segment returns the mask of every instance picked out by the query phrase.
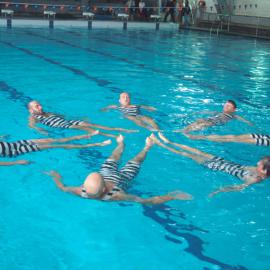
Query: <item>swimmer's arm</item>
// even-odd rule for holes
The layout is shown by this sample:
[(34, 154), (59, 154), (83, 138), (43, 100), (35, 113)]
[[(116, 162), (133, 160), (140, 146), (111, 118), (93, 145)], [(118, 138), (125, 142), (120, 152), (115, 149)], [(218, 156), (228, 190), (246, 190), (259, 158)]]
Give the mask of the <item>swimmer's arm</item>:
[(79, 196), (81, 193), (81, 187), (76, 187), (66, 186), (61, 182), (62, 177), (57, 171), (51, 170), (53, 171), (45, 172), (43, 173), (51, 176), (57, 187), (61, 190), (65, 192), (68, 192)]
[(145, 109), (149, 111), (156, 111), (157, 109), (156, 108), (151, 106), (139, 105), (140, 108)]
[(110, 105), (101, 109), (102, 112), (106, 112), (112, 109), (117, 109), (118, 106), (116, 105)]
[(192, 199), (188, 196), (184, 196), (183, 194), (182, 198), (177, 197), (172, 194), (168, 194), (164, 195), (156, 196), (148, 198), (143, 198), (133, 195), (121, 192), (119, 192), (112, 196), (111, 200), (116, 201), (124, 201), (135, 202), (147, 205), (161, 204), (172, 200), (189, 200)]
[(236, 119), (245, 123), (251, 126), (253, 126), (253, 123), (238, 115), (235, 115), (235, 117)]
[(0, 162), (0, 166), (5, 166), (20, 165), (25, 165), (30, 164), (30, 161), (26, 160), (16, 160), (18, 161), (6, 162)]
[(218, 190), (213, 192), (208, 195), (210, 197), (212, 197), (219, 193), (224, 192), (229, 192), (242, 191), (242, 190), (255, 183), (244, 183), (246, 184), (236, 185), (226, 186)]
[(36, 130), (40, 133), (46, 135), (48, 135), (48, 132), (45, 130), (41, 128), (36, 126), (37, 121), (31, 116), (29, 118), (29, 124), (28, 124), (30, 128), (32, 128)]

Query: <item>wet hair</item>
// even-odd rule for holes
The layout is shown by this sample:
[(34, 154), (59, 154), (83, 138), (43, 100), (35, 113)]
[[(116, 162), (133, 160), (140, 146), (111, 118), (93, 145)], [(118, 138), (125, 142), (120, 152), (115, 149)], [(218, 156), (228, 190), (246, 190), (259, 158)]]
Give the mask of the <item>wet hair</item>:
[(266, 172), (266, 176), (270, 176), (270, 156), (266, 156), (268, 157), (264, 157), (261, 161), (263, 166), (263, 168)]
[(227, 100), (227, 102), (233, 105), (236, 110), (237, 107), (236, 102), (232, 100)]

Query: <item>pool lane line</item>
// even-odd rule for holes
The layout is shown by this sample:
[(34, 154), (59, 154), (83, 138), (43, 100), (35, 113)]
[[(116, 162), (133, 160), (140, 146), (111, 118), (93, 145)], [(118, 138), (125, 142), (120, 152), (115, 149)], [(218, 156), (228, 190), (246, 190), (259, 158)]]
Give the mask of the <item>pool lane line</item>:
[[(165, 236), (166, 239), (176, 244), (182, 244), (181, 238), (187, 242), (188, 246), (183, 250), (192, 255), (201, 261), (220, 267), (219, 269), (226, 270), (248, 270), (246, 267), (238, 265), (239, 266), (233, 266), (219, 261), (213, 258), (207, 256), (203, 254), (204, 250), (203, 244), (207, 244), (197, 236), (189, 232), (196, 231), (201, 231), (208, 234), (208, 231), (202, 230), (192, 225), (188, 225), (178, 224), (179, 223), (170, 217), (173, 216), (170, 212), (170, 208), (165, 204), (163, 205), (159, 205), (148, 207), (150, 206), (143, 206), (144, 211), (143, 214), (156, 222), (162, 226), (171, 236)], [(165, 218), (162, 217), (158, 214), (160, 211)], [(171, 224), (176, 224), (172, 227)], [(203, 268), (206, 270), (207, 268)]]
[(57, 38), (46, 37), (32, 32), (26, 31), (25, 33), (29, 35), (38, 37), (43, 39), (48, 40), (71, 47), (83, 50), (92, 53), (100, 55), (104, 57), (109, 58), (120, 61), (122, 61), (140, 68), (147, 69), (145, 70), (151, 71), (158, 74), (165, 75), (168, 80), (167, 76), (171, 77), (185, 81), (189, 81), (194, 83), (200, 86), (202, 86), (215, 91), (222, 91), (225, 89), (220, 88), (215, 85), (192, 78), (191, 77), (181, 76), (174, 74), (169, 73), (171, 72), (166, 72), (161, 69), (157, 68), (148, 67), (144, 64), (139, 64), (133, 61), (126, 58), (118, 57), (111, 54), (102, 52), (88, 48), (85, 48), (78, 45), (73, 44), (63, 40), (55, 39)]
[(0, 81), (0, 92), (4, 92), (8, 94), (8, 99), (16, 102), (17, 101), (21, 102), (26, 108), (28, 104), (28, 103), (33, 100), (32, 98), (26, 95), (22, 92), (10, 86), (5, 82), (4, 81)]
[[(179, 54), (173, 53), (153, 52), (153, 50), (144, 48), (145, 47), (131, 46), (130, 45), (124, 43), (112, 40), (107, 38), (93, 37), (91, 36), (92, 39), (97, 40), (108, 43), (125, 47), (152, 54), (153, 55), (168, 57), (173, 58), (179, 58)], [(222, 64), (211, 65), (207, 64), (208, 67), (213, 69), (224, 70), (233, 73), (239, 73), (245, 77), (251, 77), (251, 75), (247, 73), (242, 72), (241, 70), (223, 66), (219, 66)], [(82, 37), (84, 37), (84, 35), (75, 31), (67, 31), (61, 30), (64, 32), (74, 35)], [(188, 56), (181, 56), (181, 60), (183, 60), (183, 62), (188, 62), (194, 59)], [(122, 37), (126, 37), (123, 34)]]
[[(2, 43), (22, 51), (29, 54), (40, 58), (50, 63), (55, 64), (68, 70), (73, 72), (75, 74), (83, 76), (95, 82), (100, 86), (109, 88), (111, 91), (119, 93), (123, 92), (125, 90), (119, 88), (115, 86), (109, 86), (112, 82), (105, 80), (99, 79), (95, 77), (89, 75), (85, 72), (75, 68), (65, 65), (60, 62), (53, 60), (42, 55), (31, 51), (28, 49), (21, 48), (9, 42), (0, 41)], [(185, 81), (189, 81), (202, 87), (204, 87), (215, 92), (217, 91), (221, 93), (225, 92), (225, 88), (221, 88), (216, 85), (212, 84), (196, 79), (190, 77), (180, 76), (166, 72), (162, 71), (161, 69), (145, 67), (145, 66), (139, 63), (138, 67), (142, 68), (146, 68), (151, 71), (159, 74), (166, 75), (166, 79), (168, 79), (167, 76), (174, 77), (181, 80)], [(29, 35), (35, 36), (46, 40), (50, 40), (56, 42), (69, 46), (88, 51), (91, 49), (84, 48), (77, 45), (71, 44), (68, 42), (62, 40), (58, 40), (54, 38), (48, 38), (38, 34), (27, 31), (26, 33)], [(238, 93), (233, 93), (235, 97), (242, 102), (254, 107), (253, 103), (250, 103), (248, 99), (242, 99)], [(104, 54), (99, 52), (97, 53), (105, 57), (110, 57), (110, 55), (114, 59), (118, 58), (108, 53)], [(126, 59), (123, 61), (131, 63), (131, 61)], [(92, 53), (96, 53), (95, 50), (91, 50)], [(232, 93), (229, 93), (229, 96), (233, 96)], [(117, 59), (120, 61), (122, 59)]]
[[(28, 49), (17, 46), (10, 42), (2, 41), (0, 41), (0, 43), (1, 43), (8, 46), (23, 52), (29, 55), (36, 57), (45, 61), (49, 63), (60, 67), (70, 71), (76, 75), (78, 75), (95, 82), (98, 85), (102, 87), (105, 87), (111, 84), (113, 83), (107, 80), (96, 78), (98, 77), (91, 76), (85, 72), (81, 70), (64, 64), (60, 62), (47, 57), (38, 53), (32, 51)], [(115, 89), (117, 89), (117, 87), (112, 88)]]

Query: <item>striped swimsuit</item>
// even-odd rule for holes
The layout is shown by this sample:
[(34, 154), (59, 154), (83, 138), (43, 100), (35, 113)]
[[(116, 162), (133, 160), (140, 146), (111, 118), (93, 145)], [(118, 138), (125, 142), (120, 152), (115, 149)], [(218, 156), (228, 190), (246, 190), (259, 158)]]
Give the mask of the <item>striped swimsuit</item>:
[(128, 107), (125, 107), (119, 106), (118, 109), (124, 116), (130, 116), (135, 117), (139, 115), (140, 115), (140, 106), (136, 105), (132, 105)]
[(41, 123), (45, 125), (50, 127), (61, 128), (66, 128), (64, 129), (70, 128), (70, 127), (75, 125), (75, 126), (79, 125), (84, 122), (77, 120), (66, 120), (62, 117), (56, 115), (50, 114), (49, 116), (40, 114), (33, 114), (33, 117)]
[(0, 141), (0, 156), (5, 157), (15, 157), (18, 155), (24, 154), (26, 153), (38, 151), (40, 150), (37, 144), (29, 140), (18, 140), (20, 141), (12, 142), (4, 142)]
[(246, 176), (251, 174), (251, 173), (247, 168), (247, 167), (230, 161), (226, 161), (225, 159), (218, 157), (214, 157), (204, 162), (202, 165), (214, 171), (222, 171), (234, 176), (238, 177), (238, 178), (242, 179)]
[(270, 135), (256, 134), (251, 134), (251, 137), (255, 140), (256, 144), (256, 145), (261, 146), (270, 146)]
[[(111, 159), (107, 159), (102, 165), (99, 173), (101, 174), (105, 182), (107, 181), (115, 184), (111, 191), (110, 191), (101, 198), (101, 200), (105, 201), (109, 201), (114, 194), (118, 192), (120, 192), (127, 189), (129, 184), (131, 180), (133, 180), (138, 173), (140, 168), (140, 164), (134, 161), (129, 161), (124, 167), (119, 170), (118, 169), (118, 164), (115, 160)], [(89, 198), (84, 188), (82, 188), (81, 195), (81, 197), (85, 198)]]
[(212, 117), (207, 118), (206, 120), (214, 125), (221, 125), (225, 124), (234, 118), (234, 115), (225, 113), (221, 112), (223, 113), (218, 113), (218, 114)]

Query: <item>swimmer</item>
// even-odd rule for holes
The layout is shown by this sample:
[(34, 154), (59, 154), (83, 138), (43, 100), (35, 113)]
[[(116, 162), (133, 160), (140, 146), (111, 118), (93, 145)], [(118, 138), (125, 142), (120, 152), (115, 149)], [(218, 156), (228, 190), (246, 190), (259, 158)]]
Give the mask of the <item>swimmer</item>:
[(111, 155), (103, 164), (99, 172), (94, 172), (89, 174), (82, 185), (77, 187), (70, 187), (63, 184), (61, 180), (61, 175), (55, 171), (44, 172), (48, 175), (51, 176), (57, 186), (60, 190), (74, 194), (87, 199), (94, 199), (104, 201), (124, 201), (135, 202), (145, 204), (159, 204), (173, 200), (188, 200), (192, 199), (191, 195), (178, 191), (172, 192), (164, 195), (147, 198), (138, 197), (138, 196), (126, 193), (126, 191), (129, 185), (138, 173), (147, 153), (153, 145), (153, 141), (149, 136), (147, 139), (144, 148), (132, 159), (128, 161), (126, 165), (120, 169), (118, 169), (118, 164), (124, 150), (124, 139), (122, 135), (120, 135), (116, 138), (117, 142), (117, 146), (113, 151)]
[[(83, 130), (91, 133), (97, 129), (101, 129), (114, 131), (129, 132), (134, 132), (136, 131), (119, 128), (115, 128), (104, 126), (93, 124), (85, 121), (75, 120), (66, 120), (63, 116), (56, 114), (44, 112), (42, 107), (39, 102), (34, 100), (28, 103), (28, 109), (30, 114), (29, 119), (29, 127), (30, 127), (44, 134), (49, 134), (45, 130), (41, 128), (36, 126), (37, 123), (40, 123), (50, 127), (58, 128)], [(103, 136), (112, 137), (116, 137), (116, 135), (100, 132), (98, 133)]]
[(131, 104), (131, 101), (130, 94), (126, 92), (124, 92), (120, 94), (120, 98), (119, 100), (120, 106), (116, 105), (111, 105), (106, 107), (100, 110), (105, 112), (111, 110), (111, 109), (115, 109), (120, 111), (124, 117), (132, 121), (138, 125), (152, 131), (160, 131), (159, 127), (152, 118), (142, 115), (140, 109), (144, 109), (150, 111), (154, 111), (157, 109), (155, 108), (150, 106), (140, 105), (135, 105)]
[(228, 100), (224, 105), (223, 107), (223, 111), (219, 113), (215, 113), (215, 115), (211, 117), (203, 119), (199, 119), (181, 130), (177, 130), (174, 132), (180, 132), (187, 133), (191, 131), (195, 131), (202, 130), (208, 127), (227, 124), (228, 122), (234, 119), (244, 122), (250, 125), (252, 125), (253, 124), (242, 117), (235, 114), (236, 109), (237, 107), (236, 103), (232, 100)]
[[(157, 144), (162, 147), (174, 153), (190, 158), (196, 162), (212, 170), (217, 171), (221, 171), (237, 177), (245, 183), (238, 185), (226, 186), (216, 191), (212, 192), (209, 196), (213, 196), (221, 192), (226, 192), (239, 191), (243, 190), (251, 185), (262, 182), (263, 181), (270, 176), (270, 157), (268, 156), (258, 161), (257, 166), (245, 166), (229, 161), (224, 160), (224, 159), (188, 146), (181, 144), (172, 142), (159, 133), (159, 137), (164, 143), (161, 142), (158, 138), (153, 135), (151, 135), (152, 140)], [(174, 146), (175, 148), (165, 145), (167, 144)], [(174, 149), (179, 147), (181, 150)]]
[(211, 135), (205, 136), (201, 135), (183, 134), (189, 138), (196, 140), (205, 140), (217, 142), (234, 142), (239, 143), (254, 144), (258, 146), (270, 146), (270, 135), (268, 135), (252, 133), (252, 134), (232, 135)]
[[(75, 140), (86, 139), (98, 134), (98, 130), (89, 134), (83, 135), (64, 138), (54, 139), (50, 138), (42, 139), (20, 140), (19, 141), (11, 142), (0, 141), (0, 157), (15, 157), (19, 155), (43, 150), (55, 148), (74, 149), (78, 149), (91, 147), (98, 146), (104, 146), (111, 143), (110, 139), (99, 143), (87, 144), (60, 144), (67, 142)], [(0, 165), (5, 166), (20, 164), (29, 164), (29, 161), (23, 160), (20, 160), (12, 162), (0, 162)]]

